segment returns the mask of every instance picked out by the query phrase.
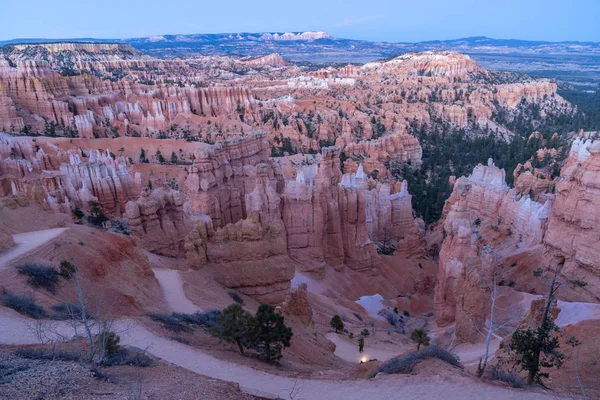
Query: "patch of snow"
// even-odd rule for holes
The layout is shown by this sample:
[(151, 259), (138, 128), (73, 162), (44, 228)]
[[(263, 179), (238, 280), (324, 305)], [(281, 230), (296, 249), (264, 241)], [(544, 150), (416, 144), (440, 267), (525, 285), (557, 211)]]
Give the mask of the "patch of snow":
[(361, 306), (372, 316), (381, 320), (385, 320), (385, 318), (377, 313), (383, 308), (384, 308), (383, 304), (384, 298), (379, 294), (375, 294), (373, 295), (360, 297), (359, 300), (354, 301)]
[(585, 320), (593, 320), (600, 319), (600, 304), (595, 303), (573, 302), (567, 302), (558, 300), (558, 307), (561, 310), (555, 322), (560, 328), (568, 325), (572, 325)]

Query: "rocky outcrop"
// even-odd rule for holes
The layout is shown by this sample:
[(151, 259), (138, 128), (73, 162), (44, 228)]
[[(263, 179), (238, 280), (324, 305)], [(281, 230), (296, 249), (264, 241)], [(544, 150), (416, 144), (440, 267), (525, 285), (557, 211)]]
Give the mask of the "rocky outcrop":
[[(548, 200), (543, 204), (535, 202), (506, 185), (504, 170), (497, 169), (489, 159), (487, 167), (479, 164), (468, 178), (459, 178), (455, 183), (453, 192), (444, 209), (445, 218), (444, 225), (445, 238), (440, 253), (438, 279), (435, 294), (436, 322), (442, 326), (455, 322), (458, 337), (463, 340), (472, 341), (476, 339), (476, 330), (485, 320), (489, 309), (485, 307), (485, 298), (481, 296), (482, 290), (490, 284), (490, 279), (496, 263), (495, 258), (508, 257), (527, 248), (540, 247), (545, 232), (552, 201)], [(487, 259), (487, 253), (493, 253), (493, 259)]]
[(114, 156), (108, 151), (93, 150), (86, 152), (79, 148), (74, 148), (64, 151), (55, 146), (45, 146), (46, 151), (30, 138), (15, 138), (0, 134), (0, 197), (9, 196), (21, 197), (28, 202), (39, 203), (51, 211), (70, 213), (73, 208), (89, 209), (88, 203), (93, 200), (100, 203), (105, 213), (119, 217), (124, 210), (126, 202), (136, 197), (140, 187), (140, 176), (130, 174), (129, 159)]
[(264, 56), (252, 58), (247, 60), (243, 60), (240, 62), (244, 65), (254, 67), (261, 67), (265, 66), (276, 67), (285, 67), (286, 63), (282, 56), (276, 53), (272, 53)]
[(308, 299), (307, 283), (302, 283), (296, 288), (291, 290), (288, 294), (283, 305), (283, 310), (286, 316), (290, 316), (297, 317), (303, 324), (307, 325), (313, 323), (312, 317), (313, 313), (312, 308)]
[(373, 267), (378, 261), (377, 249), (385, 247), (398, 249), (408, 256), (415, 256), (421, 254), (423, 248), (417, 222), (412, 215), (411, 197), (408, 193), (406, 182), (401, 185), (398, 192), (388, 184), (381, 184), (369, 179), (360, 165), (357, 172), (342, 175), (339, 168), (339, 148), (335, 147), (324, 148), (320, 160), (320, 166), (314, 165), (300, 167), (295, 180), (286, 182), (283, 194), (283, 219), (288, 235), (288, 252), (304, 271), (321, 271), (328, 265), (337, 268), (346, 265), (355, 270), (367, 270)]
[(566, 300), (577, 301), (600, 301), (600, 261), (598, 257), (600, 250), (600, 210), (597, 205), (600, 201), (600, 141), (576, 139), (572, 145), (570, 154), (566, 164), (556, 185), (556, 196), (549, 219), (547, 233), (544, 238), (545, 255), (548, 268), (562, 267), (561, 274), (567, 279), (577, 279), (587, 282), (587, 286), (564, 294)]
[(14, 239), (12, 234), (6, 230), (0, 225), (0, 253), (1, 253), (9, 249), (15, 245)]
[(368, 71), (374, 69), (381, 74), (388, 73), (415, 75), (421, 75), (440, 77), (465, 77), (470, 74), (475, 73), (482, 73), (486, 71), (481, 69), (469, 56), (453, 52), (426, 52), (422, 53), (407, 53), (384, 62), (374, 62), (365, 64), (362, 68), (363, 71)]
[(195, 152), (194, 157), (195, 161), (185, 182), (185, 191), (189, 211), (194, 214), (204, 214), (210, 217), (213, 225), (217, 228), (240, 220), (247, 217), (246, 208), (246, 194), (250, 193), (255, 189), (256, 175), (257, 170), (255, 166), (268, 160), (268, 145), (265, 132), (255, 132), (243, 138), (232, 139), (217, 143), (213, 146), (206, 146)]
[(287, 255), (286, 237), (285, 228), (280, 215), (279, 195), (275, 192), (275, 183), (271, 167), (265, 163), (254, 166), (245, 166), (255, 177), (253, 190), (245, 194), (243, 209), (239, 212), (246, 217), (227, 224), (221, 227), (214, 225), (210, 216), (205, 214), (200, 215), (200, 221), (187, 237), (185, 245), (188, 265), (193, 268), (210, 268), (218, 282), (227, 287), (235, 288), (241, 292), (265, 302), (276, 303), (283, 301), (290, 287), (290, 281), (294, 274), (294, 267)]
[(127, 218), (133, 235), (142, 247), (154, 253), (174, 257), (184, 255), (184, 241), (186, 230), (183, 215), (183, 206), (184, 200), (181, 193), (173, 190), (167, 191), (161, 189), (151, 190), (146, 187), (142, 189), (139, 200), (129, 201), (126, 206), (125, 218)]

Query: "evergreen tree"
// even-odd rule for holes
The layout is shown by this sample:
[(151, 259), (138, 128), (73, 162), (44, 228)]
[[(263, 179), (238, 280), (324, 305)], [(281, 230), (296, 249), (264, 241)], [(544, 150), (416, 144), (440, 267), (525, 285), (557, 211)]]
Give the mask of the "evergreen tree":
[(282, 351), (283, 347), (289, 347), (293, 333), (291, 328), (286, 326), (284, 322), (284, 317), (276, 313), (274, 308), (270, 305), (266, 304), (261, 304), (255, 316), (257, 332), (253, 345), (256, 350), (258, 350), (267, 361), (278, 361), (282, 356)]
[(217, 318), (217, 325), (211, 328), (211, 333), (223, 340), (231, 343), (235, 342), (238, 346), (240, 353), (244, 356), (244, 346), (248, 347), (254, 340), (257, 332), (257, 326), (255, 318), (248, 312), (244, 310), (240, 304), (234, 303), (227, 307), (222, 312)]
[(424, 329), (417, 328), (412, 331), (410, 336), (411, 340), (417, 344), (417, 350), (419, 350), (421, 345), (429, 346), (430, 342), (430, 339)]
[[(527, 383), (537, 382), (541, 384), (541, 379), (549, 376), (548, 372), (541, 372), (541, 368), (562, 367), (564, 356), (559, 350), (559, 343), (557, 335), (559, 328), (554, 322), (550, 314), (551, 307), (555, 300), (557, 291), (566, 283), (578, 287), (585, 287), (587, 283), (580, 280), (568, 280), (564, 283), (558, 278), (562, 266), (557, 266), (551, 276), (547, 274), (541, 269), (535, 269), (534, 275), (543, 278), (548, 288), (548, 292), (545, 299), (545, 304), (540, 324), (536, 328), (518, 329), (512, 335), (511, 349), (516, 355), (516, 360), (521, 369), (528, 372)], [(569, 341), (573, 346), (579, 343), (572, 337)]]
[(334, 330), (335, 328), (335, 332), (338, 333), (339, 331), (344, 329), (344, 324), (340, 316), (339, 315), (335, 315), (331, 318), (330, 325)]

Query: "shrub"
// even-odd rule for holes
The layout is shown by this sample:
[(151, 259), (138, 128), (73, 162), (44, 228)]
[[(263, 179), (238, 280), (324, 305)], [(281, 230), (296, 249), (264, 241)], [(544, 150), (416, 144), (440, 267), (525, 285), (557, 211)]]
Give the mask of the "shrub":
[(61, 276), (67, 279), (71, 279), (75, 274), (76, 270), (77, 272), (77, 267), (73, 264), (66, 260), (62, 260), (60, 264), (59, 271), (60, 276)]
[(176, 317), (170, 315), (162, 314), (152, 313), (146, 315), (154, 321), (160, 323), (167, 329), (173, 332), (191, 332), (191, 328), (183, 323)]
[(214, 310), (208, 310), (204, 312), (198, 311), (193, 314), (173, 313), (173, 317), (182, 322), (192, 325), (200, 326), (205, 328), (209, 328), (219, 325), (217, 320), (222, 310)]
[(107, 354), (102, 362), (102, 365), (107, 366), (126, 365), (140, 367), (149, 367), (154, 364), (154, 360), (143, 351), (138, 349), (121, 347), (119, 346), (117, 350), (111, 354)]
[(116, 354), (121, 348), (119, 344), (120, 342), (120, 338), (115, 332), (109, 331), (110, 332), (105, 332), (103, 336), (105, 353), (108, 355)]
[[(58, 320), (82, 320), (82, 314), (81, 309), (78, 305), (65, 303), (66, 304), (59, 304), (52, 306), (53, 314), (51, 317)], [(85, 316), (89, 319), (93, 318), (88, 312)]]
[(228, 291), (229, 296), (237, 303), (241, 305), (244, 305), (245, 303), (243, 299), (240, 295), (240, 294), (234, 291)]
[(335, 315), (331, 318), (330, 325), (335, 331), (337, 334), (340, 330), (344, 330), (344, 324), (340, 316), (339, 315)]
[(405, 355), (405, 356), (393, 359), (379, 366), (369, 377), (372, 378), (381, 373), (391, 374), (395, 373), (406, 374), (411, 373), (416, 365), (421, 361), (432, 358), (437, 358), (449, 364), (458, 368), (462, 368), (462, 367), (457, 356), (445, 350), (435, 346), (432, 346), (423, 350)]
[(368, 337), (370, 334), (369, 330), (366, 328), (364, 329), (360, 332), (360, 335), (364, 337)]
[(28, 282), (33, 288), (42, 288), (53, 294), (55, 294), (59, 278), (59, 273), (52, 267), (34, 263), (28, 263), (17, 266), (17, 269), (20, 274), (27, 276)]
[(515, 388), (524, 388), (526, 385), (525, 380), (519, 377), (516, 373), (504, 371), (499, 365), (494, 365), (491, 370), (489, 377), (492, 380), (506, 382), (511, 384)]
[(9, 383), (11, 381), (8, 377), (14, 374), (19, 372), (24, 371), (30, 368), (29, 365), (12, 365), (8, 364), (0, 363), (0, 384)]
[(10, 293), (0, 297), (0, 301), (6, 306), (20, 313), (28, 316), (32, 318), (37, 319), (45, 318), (47, 315), (46, 311), (41, 307), (37, 305), (33, 299), (28, 297), (14, 295)]
[(430, 338), (429, 337), (424, 329), (414, 329), (411, 333), (410, 337), (412, 341), (416, 343), (417, 345), (417, 350), (419, 350), (421, 345), (429, 346), (430, 342)]
[(392, 311), (386, 310), (382, 310), (383, 314), (384, 313), (385, 317), (389, 324), (400, 329), (404, 328), (404, 322), (403, 318), (396, 313)]

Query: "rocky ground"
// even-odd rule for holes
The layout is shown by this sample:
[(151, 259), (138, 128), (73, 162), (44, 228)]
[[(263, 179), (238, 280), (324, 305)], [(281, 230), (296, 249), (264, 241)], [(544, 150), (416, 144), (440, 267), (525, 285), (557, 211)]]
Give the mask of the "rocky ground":
[(101, 368), (83, 365), (77, 362), (67, 361), (47, 361), (26, 359), (15, 355), (14, 348), (4, 346), (0, 350), (0, 398), (5, 399), (92, 399), (104, 398), (109, 399), (140, 399), (152, 400), (165, 399), (180, 400), (192, 398), (205, 399), (251, 399), (256, 398), (240, 391), (237, 385), (201, 376), (171, 364), (156, 359), (156, 365), (147, 368), (124, 366)]

